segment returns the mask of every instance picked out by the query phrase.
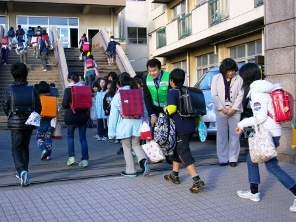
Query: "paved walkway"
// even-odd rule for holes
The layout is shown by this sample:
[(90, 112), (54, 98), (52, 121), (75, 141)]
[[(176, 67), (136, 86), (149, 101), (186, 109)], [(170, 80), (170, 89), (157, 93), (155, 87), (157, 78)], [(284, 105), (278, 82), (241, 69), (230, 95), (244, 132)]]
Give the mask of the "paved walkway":
[[(289, 208), (293, 200), (292, 194), (266, 172), (263, 166), (261, 167), (262, 175), (262, 184), (260, 188), (263, 197), (260, 203), (242, 199), (236, 196), (236, 189), (248, 188), (246, 169), (246, 163), (241, 163), (235, 168), (227, 167), (220, 167), (216, 165), (199, 167), (201, 177), (206, 183), (208, 187), (197, 194), (191, 194), (188, 190), (193, 182), (183, 168), (180, 173), (181, 185), (175, 185), (163, 179), (164, 172), (152, 171), (150, 175), (146, 177), (126, 178), (121, 176), (87, 180), (76, 182), (67, 182), (56, 184), (33, 185), (26, 188), (16, 187), (11, 190), (0, 191), (0, 222), (13, 221), (107, 221), (233, 221), (270, 221), (291, 222), (296, 221), (296, 213), (290, 213)], [(296, 178), (295, 165), (282, 163), (284, 169)]]
[[(32, 136), (30, 150), (30, 167), (31, 185), (26, 188), (22, 188), (18, 179), (14, 177), (15, 170), (10, 151), (11, 146), (10, 131), (0, 131), (0, 222), (30, 221), (66, 221), (186, 221), (249, 221), (269, 221), (292, 222), (296, 221), (296, 214), (290, 213), (289, 208), (293, 201), (293, 195), (277, 181), (266, 173), (265, 166), (261, 166), (261, 176), (262, 184), (260, 188), (263, 199), (259, 202), (254, 202), (237, 197), (235, 192), (239, 189), (248, 189), (247, 176), (247, 169), (244, 154), (240, 155), (241, 163), (235, 168), (218, 166), (214, 140), (203, 143), (193, 140), (191, 144), (192, 151), (199, 169), (201, 177), (208, 187), (197, 194), (192, 194), (188, 191), (192, 184), (192, 180), (183, 168), (180, 172), (181, 185), (175, 185), (164, 180), (163, 177), (171, 166), (165, 163), (151, 165), (152, 170), (150, 175), (146, 177), (126, 178), (118, 175), (120, 171), (125, 169), (123, 156), (117, 156), (116, 152), (120, 145), (106, 142), (97, 142), (93, 137), (95, 129), (87, 130), (90, 156), (90, 166), (85, 169), (77, 166), (67, 167), (66, 129), (63, 129), (63, 140), (54, 140), (52, 161), (40, 161), (40, 152), (36, 146), (35, 136)], [(296, 169), (295, 165), (284, 163), (280, 164), (296, 179)], [(80, 146), (77, 138), (76, 145), (77, 157), (78, 161), (80, 157)]]

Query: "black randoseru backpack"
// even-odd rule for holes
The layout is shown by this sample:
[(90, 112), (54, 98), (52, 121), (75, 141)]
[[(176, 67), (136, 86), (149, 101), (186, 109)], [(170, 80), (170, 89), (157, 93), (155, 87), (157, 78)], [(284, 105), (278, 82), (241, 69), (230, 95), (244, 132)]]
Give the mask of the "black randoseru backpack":
[(19, 115), (30, 115), (34, 110), (35, 112), (35, 101), (34, 90), (33, 86), (22, 86), (14, 85), (12, 86), (11, 99), (11, 110), (14, 114)]
[(181, 117), (196, 117), (206, 115), (206, 105), (204, 95), (202, 91), (202, 90), (196, 88), (190, 87), (184, 87), (184, 86), (178, 89), (179, 93), (179, 104), (178, 113), (179, 113)]

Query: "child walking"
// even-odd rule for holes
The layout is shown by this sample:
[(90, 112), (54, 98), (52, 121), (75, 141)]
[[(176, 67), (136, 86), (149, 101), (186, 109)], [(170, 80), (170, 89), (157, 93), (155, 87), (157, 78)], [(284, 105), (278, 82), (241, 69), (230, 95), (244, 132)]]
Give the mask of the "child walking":
[[(140, 129), (142, 122), (142, 118), (133, 119), (131, 118), (123, 118), (120, 114), (120, 109), (121, 105), (120, 98), (120, 94), (121, 93), (117, 92), (114, 97), (111, 104), (111, 109), (109, 121), (109, 125), (108, 134), (109, 138), (114, 138), (121, 139), (124, 152), (124, 156), (126, 164), (126, 170), (121, 172), (121, 175), (128, 177), (136, 177), (137, 175), (133, 158), (132, 150), (135, 152), (144, 176), (150, 174), (150, 168), (148, 164), (147, 156), (140, 145)], [(118, 83), (119, 87), (118, 91), (123, 90), (127, 90), (131, 89), (131, 85), (132, 79), (129, 74), (125, 72), (119, 75)]]
[(106, 81), (105, 79), (100, 79), (99, 82), (99, 87), (98, 91), (96, 95), (96, 102), (97, 120), (97, 134), (98, 136), (97, 141), (107, 141), (108, 139), (108, 135), (107, 118), (104, 111), (103, 106), (103, 100), (105, 96), (108, 91)]

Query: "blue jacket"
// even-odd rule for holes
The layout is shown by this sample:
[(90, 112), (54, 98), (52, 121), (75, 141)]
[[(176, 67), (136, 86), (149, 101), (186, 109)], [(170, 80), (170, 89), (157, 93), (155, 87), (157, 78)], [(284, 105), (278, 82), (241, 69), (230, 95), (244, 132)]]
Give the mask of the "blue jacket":
[(103, 118), (107, 118), (103, 109), (103, 100), (105, 96), (108, 91), (109, 90), (101, 91), (103, 90), (99, 91), (98, 91), (96, 95), (95, 105), (97, 113), (97, 118), (99, 119)]
[[(112, 139), (113, 138), (120, 139), (129, 138), (133, 136), (139, 137), (140, 135), (140, 128), (142, 124), (143, 120), (143, 118), (135, 119), (129, 119), (125, 118), (123, 119), (120, 114), (120, 96), (119, 92), (117, 92), (113, 98), (111, 102), (111, 109), (109, 118), (108, 133), (108, 137)], [(144, 115), (146, 120), (148, 121), (148, 117), (146, 109), (144, 104)], [(130, 89), (130, 86), (125, 86), (118, 89), (120, 90), (126, 90)]]

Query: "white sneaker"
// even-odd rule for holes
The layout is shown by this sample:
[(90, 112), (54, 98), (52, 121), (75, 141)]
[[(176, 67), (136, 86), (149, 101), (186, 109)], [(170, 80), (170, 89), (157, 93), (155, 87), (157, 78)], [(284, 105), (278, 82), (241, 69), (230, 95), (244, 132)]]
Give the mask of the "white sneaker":
[(293, 204), (289, 209), (291, 212), (296, 212), (296, 196), (295, 198)]
[(45, 72), (47, 72), (47, 69), (42, 70)]
[(258, 202), (259, 200), (260, 202), (260, 192), (259, 192), (255, 194), (253, 194), (249, 191), (237, 191), (237, 195), (242, 198), (246, 199), (250, 199), (250, 200)]
[(115, 139), (114, 143), (117, 144), (119, 143), (119, 140)]
[(75, 162), (75, 157), (69, 157), (69, 161), (68, 159), (67, 164), (69, 166), (73, 165), (76, 161)]

